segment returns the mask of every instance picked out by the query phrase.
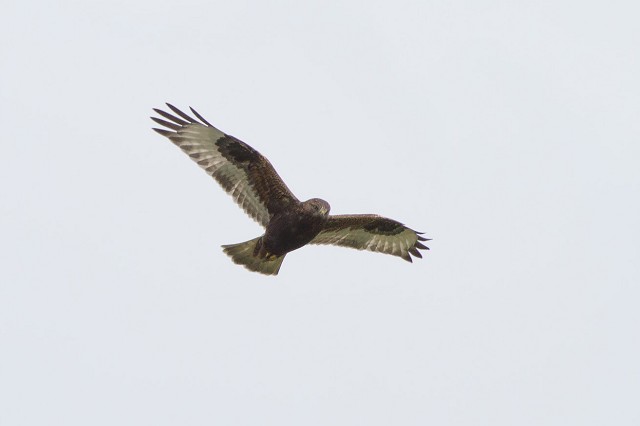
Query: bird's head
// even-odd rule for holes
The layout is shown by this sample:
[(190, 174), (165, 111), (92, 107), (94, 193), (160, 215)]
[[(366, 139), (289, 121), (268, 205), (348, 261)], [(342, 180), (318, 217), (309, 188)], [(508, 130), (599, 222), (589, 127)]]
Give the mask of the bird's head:
[(330, 210), (330, 205), (326, 201), (317, 198), (313, 198), (308, 200), (303, 203), (305, 209), (315, 215), (326, 218), (329, 214)]

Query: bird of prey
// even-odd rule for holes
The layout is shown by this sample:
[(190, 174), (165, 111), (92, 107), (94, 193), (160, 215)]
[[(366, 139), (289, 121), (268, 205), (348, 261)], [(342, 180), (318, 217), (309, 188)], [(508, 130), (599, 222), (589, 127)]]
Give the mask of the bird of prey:
[(247, 214), (265, 228), (265, 234), (240, 244), (223, 245), (224, 252), (236, 263), (250, 270), (268, 275), (277, 275), (286, 254), (307, 244), (330, 244), (394, 255), (412, 263), (412, 255), (421, 259), (420, 249), (429, 250), (422, 242), (429, 240), (417, 232), (394, 220), (373, 214), (351, 215), (329, 215), (330, 207), (326, 201), (316, 198), (301, 202), (288, 188), (268, 160), (257, 151), (242, 141), (217, 129), (192, 108), (193, 118), (167, 102), (170, 113), (159, 109), (153, 109), (162, 118), (150, 117), (163, 128), (153, 129), (176, 145), (221, 185)]

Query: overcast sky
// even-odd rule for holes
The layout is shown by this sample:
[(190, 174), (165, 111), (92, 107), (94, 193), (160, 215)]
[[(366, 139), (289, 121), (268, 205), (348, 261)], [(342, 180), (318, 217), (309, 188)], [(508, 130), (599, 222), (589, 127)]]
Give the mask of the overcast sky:
[[(281, 1), (89, 2), (62, 0), (5, 3), (0, 20), (0, 178), (0, 425), (640, 425), (640, 50), (640, 7), (636, 1)], [(255, 238), (263, 231), (201, 170), (167, 140), (152, 132), (151, 109), (168, 101), (182, 108), (192, 106), (217, 127), (249, 143), (267, 157), (299, 199), (326, 198), (335, 213), (377, 213), (399, 220), (433, 238), (424, 259), (410, 264), (395, 257), (328, 246), (309, 246), (288, 255), (278, 277), (265, 277), (233, 264), (219, 246)]]

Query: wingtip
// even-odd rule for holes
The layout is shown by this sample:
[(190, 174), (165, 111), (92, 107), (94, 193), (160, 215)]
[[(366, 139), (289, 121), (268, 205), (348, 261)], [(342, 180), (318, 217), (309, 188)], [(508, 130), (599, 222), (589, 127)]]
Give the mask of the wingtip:
[(213, 127), (207, 120), (192, 107), (190, 106), (189, 108), (194, 115), (203, 123), (210, 127)]
[(156, 117), (151, 117), (152, 120), (158, 124), (159, 124), (167, 128), (171, 129), (175, 131), (179, 130), (182, 126), (181, 125), (169, 122)]
[(413, 263), (411, 256), (410, 257), (409, 253), (403, 253), (400, 257), (404, 260), (410, 263)]
[(429, 248), (423, 244), (419, 242), (416, 242), (414, 246), (415, 247), (418, 249), (429, 250)]
[(153, 130), (161, 135), (166, 137), (169, 138), (173, 132), (167, 130), (155, 128), (152, 128), (152, 131)]
[(417, 248), (413, 247), (409, 249), (409, 253), (414, 256), (420, 258), (422, 258), (422, 254), (419, 252)]

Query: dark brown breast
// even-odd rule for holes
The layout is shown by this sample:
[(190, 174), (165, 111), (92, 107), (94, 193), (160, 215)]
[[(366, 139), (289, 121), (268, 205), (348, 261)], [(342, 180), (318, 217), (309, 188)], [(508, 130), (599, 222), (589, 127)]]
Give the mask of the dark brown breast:
[(302, 208), (300, 203), (292, 208), (275, 215), (271, 220), (267, 226), (263, 240), (266, 249), (271, 253), (277, 255), (281, 255), (297, 249), (309, 243), (320, 231), (326, 218), (305, 212)]

